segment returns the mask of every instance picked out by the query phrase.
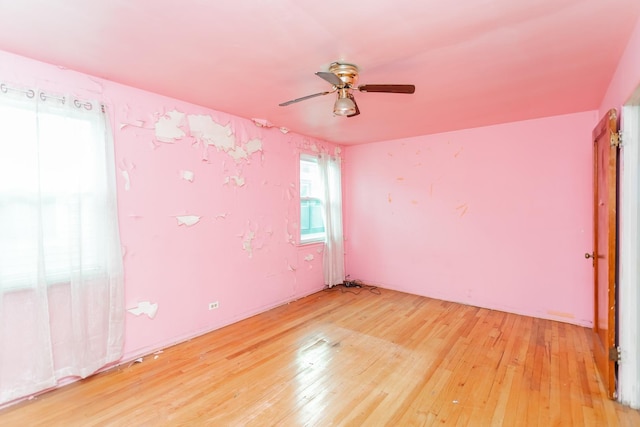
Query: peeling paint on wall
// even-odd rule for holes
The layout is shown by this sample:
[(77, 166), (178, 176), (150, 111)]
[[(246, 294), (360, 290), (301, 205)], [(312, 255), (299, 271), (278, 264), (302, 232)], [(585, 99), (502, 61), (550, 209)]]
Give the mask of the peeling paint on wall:
[(248, 161), (250, 156), (256, 152), (262, 151), (262, 141), (257, 138), (250, 139), (245, 143), (238, 144), (230, 123), (223, 125), (214, 121), (212, 117), (208, 115), (188, 115), (187, 119), (189, 126), (190, 135), (203, 144), (203, 160), (208, 160), (208, 155), (206, 151), (206, 147), (213, 146), (219, 151), (225, 152), (228, 155), (237, 163), (244, 161)]
[(289, 201), (296, 199), (298, 193), (293, 184), (291, 184), (291, 187), (287, 189), (286, 194)]
[(184, 225), (188, 227), (192, 226), (199, 222), (201, 217), (200, 216), (192, 215), (179, 215), (181, 216), (176, 216), (176, 219), (179, 226)]
[(134, 315), (138, 316), (142, 314), (146, 314), (150, 319), (154, 319), (158, 310), (158, 304), (153, 302), (153, 304), (148, 301), (142, 301), (144, 302), (139, 302), (137, 306), (132, 308), (127, 309), (128, 312)]
[(262, 146), (263, 148), (262, 141), (259, 139), (255, 138), (250, 140), (245, 144), (245, 147), (246, 151), (249, 156), (256, 152), (261, 151), (262, 151)]
[(125, 191), (129, 191), (131, 187), (130, 182), (130, 178), (129, 171), (125, 170), (121, 170), (121, 173), (123, 177), (124, 181), (124, 187)]
[(326, 153), (329, 154), (333, 150), (335, 150), (335, 147), (329, 147), (317, 142), (313, 142), (305, 138), (302, 142), (296, 142), (296, 147), (300, 150), (304, 152)]
[(166, 143), (173, 143), (177, 140), (186, 136), (186, 134), (180, 127), (183, 123), (185, 117), (184, 113), (175, 110), (167, 113), (163, 116), (159, 118), (155, 125), (155, 132), (157, 140)]
[(104, 84), (100, 81), (96, 79), (89, 77), (88, 80), (92, 82), (94, 86), (94, 88), (86, 88), (91, 92), (99, 94), (103, 94), (104, 92)]
[(194, 172), (189, 170), (184, 170), (179, 172), (182, 179), (187, 180), (185, 181), (193, 182), (194, 178)]
[(240, 146), (234, 146), (234, 148), (232, 149), (227, 151), (227, 154), (232, 158), (238, 163), (242, 161), (243, 159), (246, 160), (248, 159), (248, 154), (246, 150), (242, 147)]
[(274, 126), (272, 123), (265, 119), (252, 118), (251, 120), (253, 121), (255, 125), (259, 127), (270, 128)]
[(227, 152), (235, 147), (235, 137), (231, 128), (231, 124), (223, 125), (217, 123), (208, 115), (187, 115), (188, 122), (191, 136), (192, 136), (206, 145), (211, 145), (222, 151)]
[(245, 185), (245, 178), (241, 176), (237, 175), (233, 176), (229, 176), (225, 177), (224, 184), (228, 184), (232, 181), (236, 186), (241, 187)]
[(295, 230), (296, 236), (297, 234), (298, 226), (297, 222), (290, 223), (288, 219), (285, 222), (285, 241), (291, 245), (295, 245), (296, 243), (296, 238), (295, 238), (293, 233), (291, 233), (290, 228), (294, 228)]
[(304, 258), (305, 261), (309, 262), (314, 260), (314, 255), (312, 254), (307, 254)]
[(254, 251), (262, 249), (265, 243), (264, 241), (264, 237), (259, 234), (259, 225), (248, 220), (245, 231), (238, 236), (242, 239), (242, 244), (243, 250), (247, 252), (249, 258), (252, 258)]
[(118, 167), (122, 176), (124, 180), (124, 187), (125, 191), (129, 191), (131, 188), (131, 180), (130, 171), (135, 170), (135, 165), (123, 158), (119, 163)]
[(466, 203), (461, 205), (460, 205), (456, 207), (456, 211), (457, 209), (460, 213), (460, 217), (464, 216), (466, 214), (468, 207)]
[(252, 259), (253, 253), (253, 247), (252, 242), (255, 238), (255, 232), (253, 231), (247, 231), (244, 235), (242, 240), (243, 250), (244, 250), (248, 253), (248, 257)]
[[(253, 118), (251, 120), (253, 121), (256, 126), (266, 128), (271, 128), (275, 126), (272, 123), (265, 119), (261, 119)], [(287, 134), (289, 131), (289, 129), (284, 127), (280, 127), (278, 128), (283, 134)]]
[(133, 120), (129, 122), (121, 122), (119, 128), (120, 126), (120, 131), (121, 130), (127, 127), (144, 128), (145, 128), (145, 122), (142, 120)]

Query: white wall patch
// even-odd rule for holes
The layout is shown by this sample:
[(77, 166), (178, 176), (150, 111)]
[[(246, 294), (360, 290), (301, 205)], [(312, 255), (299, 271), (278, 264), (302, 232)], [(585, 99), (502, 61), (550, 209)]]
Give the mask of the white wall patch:
[(187, 180), (185, 181), (193, 182), (194, 178), (194, 172), (189, 170), (184, 170), (179, 172), (182, 179)]
[(249, 231), (244, 234), (242, 243), (243, 245), (243, 250), (244, 250), (248, 253), (248, 257), (252, 259), (253, 251), (253, 247), (252, 242), (255, 238), (255, 232), (253, 231)]
[(129, 122), (121, 122), (120, 125), (120, 130), (121, 130), (127, 127), (144, 128), (146, 128), (145, 123), (143, 120), (133, 120)]
[(200, 216), (192, 215), (183, 215), (179, 216), (176, 216), (176, 219), (179, 226), (183, 225), (188, 226), (186, 227), (192, 226), (199, 222), (201, 217)]
[(139, 302), (137, 306), (129, 309), (127, 311), (134, 315), (138, 316), (142, 314), (146, 314), (152, 320), (156, 315), (158, 308), (158, 304), (153, 302), (153, 304), (148, 301), (142, 301), (144, 302)]
[(231, 157), (237, 162), (239, 162), (244, 159), (245, 160), (249, 159), (248, 158), (248, 154), (246, 150), (243, 147), (239, 146), (235, 146), (233, 149), (228, 151), (227, 154)]
[(236, 186), (241, 187), (245, 185), (245, 178), (241, 176), (237, 175), (233, 176), (229, 176), (225, 177), (224, 184), (229, 184), (232, 180)]
[(245, 145), (245, 149), (249, 156), (256, 152), (261, 151), (262, 151), (263, 145), (261, 140), (256, 138), (249, 140)]
[(191, 135), (206, 145), (214, 145), (219, 150), (227, 152), (235, 147), (235, 137), (232, 132), (230, 123), (224, 126), (214, 121), (211, 116), (205, 115), (187, 115)]
[(130, 176), (129, 171), (125, 170), (121, 170), (121, 173), (123, 177), (124, 181), (124, 187), (125, 191), (129, 191), (131, 187), (130, 182)]
[(186, 114), (175, 110), (167, 113), (163, 116), (159, 118), (155, 125), (155, 132), (157, 140), (166, 143), (173, 143), (177, 140), (182, 138), (187, 135), (180, 127), (183, 123)]

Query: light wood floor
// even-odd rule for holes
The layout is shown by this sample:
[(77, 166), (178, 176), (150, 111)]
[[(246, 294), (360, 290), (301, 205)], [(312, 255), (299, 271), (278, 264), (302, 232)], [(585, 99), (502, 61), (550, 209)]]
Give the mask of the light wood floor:
[(338, 291), (321, 292), (144, 358), (143, 362), (124, 366), (70, 385), (0, 412), (0, 426), (137, 426), (188, 425), (237, 426), (422, 425), (589, 426), (640, 425), (640, 414), (607, 399), (595, 370), (590, 349), (590, 329), (440, 301), (387, 290), (378, 295), (364, 290), (358, 295)]

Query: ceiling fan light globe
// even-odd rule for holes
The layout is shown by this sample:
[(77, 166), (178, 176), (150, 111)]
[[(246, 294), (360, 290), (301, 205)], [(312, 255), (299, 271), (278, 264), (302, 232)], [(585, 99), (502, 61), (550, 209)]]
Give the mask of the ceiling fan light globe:
[(356, 106), (354, 102), (349, 98), (338, 98), (335, 103), (333, 111), (335, 115), (343, 116), (347, 116), (352, 115), (356, 113)]

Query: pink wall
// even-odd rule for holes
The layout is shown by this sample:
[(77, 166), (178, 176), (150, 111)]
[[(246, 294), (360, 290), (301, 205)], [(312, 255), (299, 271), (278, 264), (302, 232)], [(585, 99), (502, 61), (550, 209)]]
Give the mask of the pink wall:
[[(82, 98), (101, 99), (108, 105), (113, 124), (118, 175), (118, 196), (121, 239), (125, 251), (126, 297), (127, 309), (144, 300), (159, 304), (155, 319), (127, 314), (126, 327), (125, 360), (214, 329), (319, 290), (323, 288), (321, 256), (317, 251), (319, 245), (299, 247), (292, 243), (289, 235), (297, 236), (298, 210), (298, 155), (300, 151), (335, 150), (333, 145), (290, 133), (285, 135), (278, 128), (259, 128), (251, 121), (6, 53), (0, 52), (0, 81), (15, 86), (37, 87), (56, 94), (72, 93)], [(229, 123), (239, 146), (256, 137), (262, 142), (262, 150), (236, 162), (229, 154), (212, 146), (207, 148), (192, 135), (185, 121), (180, 128), (187, 134), (173, 143), (157, 142), (154, 125), (165, 113), (174, 110), (189, 114), (208, 115), (221, 124)], [(201, 215), (200, 222), (190, 227), (177, 225), (177, 215)], [(242, 244), (252, 231), (255, 236), (252, 241), (252, 257)], [(193, 183), (181, 178), (180, 172), (186, 170), (194, 172)], [(239, 187), (232, 178), (225, 183), (232, 175), (244, 178), (245, 184)], [(209, 311), (208, 302), (219, 301), (220, 309)], [(124, 171), (128, 174), (130, 186), (127, 191)], [(314, 260), (306, 261), (304, 257), (314, 253)]]
[(603, 116), (610, 108), (615, 108), (620, 112), (622, 107), (640, 84), (640, 19), (639, 19), (629, 40), (605, 95), (599, 108), (600, 116)]
[(592, 246), (591, 146), (590, 137), (598, 112), (587, 112), (400, 140), (346, 147), (345, 153), (345, 207), (347, 272), (354, 278), (383, 287), (436, 298), (582, 325), (592, 325), (592, 265), (583, 256)]

